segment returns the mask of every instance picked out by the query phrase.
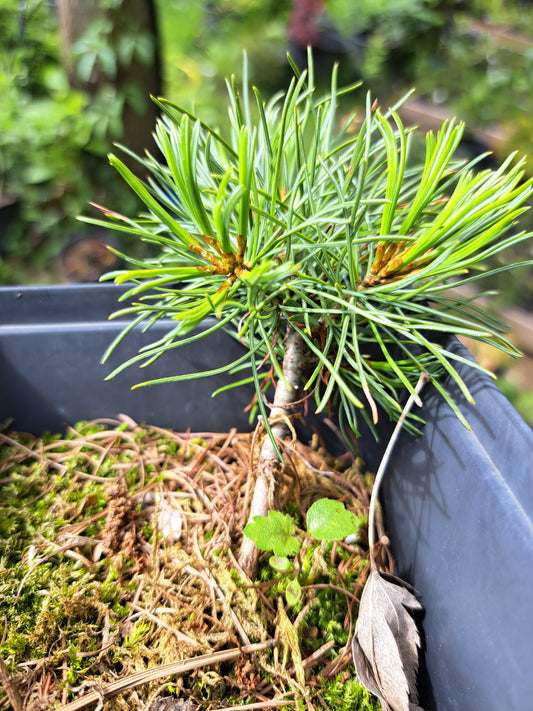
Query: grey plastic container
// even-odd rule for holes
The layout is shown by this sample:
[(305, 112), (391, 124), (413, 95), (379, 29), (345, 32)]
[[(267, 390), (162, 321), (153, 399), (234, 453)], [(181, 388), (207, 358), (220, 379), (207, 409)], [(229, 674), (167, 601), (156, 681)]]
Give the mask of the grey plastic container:
[[(161, 360), (146, 368), (130, 368), (108, 382), (104, 379), (121, 362), (134, 355), (140, 346), (152, 342), (157, 335), (164, 335), (176, 322), (162, 321), (146, 335), (138, 328), (117, 349), (105, 365), (100, 362), (106, 349), (125, 324), (124, 320), (109, 320), (109, 315), (121, 307), (117, 298), (127, 289), (110, 284), (90, 284), (44, 287), (0, 288), (0, 420), (11, 417), (16, 428), (34, 433), (61, 429), (80, 420), (127, 414), (137, 421), (184, 430), (188, 428), (195, 431), (220, 431), (234, 426), (242, 429), (249, 427), (247, 415), (243, 411), (249, 401), (249, 392), (235, 389), (212, 400), (211, 393), (228, 381), (219, 376), (176, 384), (131, 390), (132, 385), (147, 379), (211, 368), (238, 357), (242, 352), (238, 344), (223, 334), (216, 334), (207, 342), (199, 341), (176, 351), (174, 358)], [(229, 411), (232, 421), (225, 422), (225, 413)]]
[[(423, 705), (428, 711), (523, 711), (533, 708), (533, 494), (533, 433), (489, 378), (464, 365), (463, 376), (475, 398), (475, 407), (462, 400), (462, 408), (473, 429), (465, 429), (431, 386), (424, 394), (425, 433), (419, 438), (402, 435), (382, 491), (386, 522), (399, 574), (414, 586), (426, 610), (423, 625), (425, 636), (425, 670), (422, 675)], [(130, 386), (139, 380), (212, 367), (235, 359), (242, 352), (238, 343), (220, 334), (176, 350), (170, 358), (161, 359), (145, 370), (128, 369), (111, 381), (104, 380), (107, 373), (148, 339), (139, 329), (131, 333), (106, 366), (99, 364), (102, 353), (124, 323), (107, 320), (116, 307), (121, 290), (112, 284), (44, 287), (0, 288), (0, 421), (12, 418), (14, 428), (39, 433), (45, 430), (59, 430), (82, 419), (114, 417), (123, 412), (138, 421), (192, 431), (223, 431), (231, 428), (250, 429), (244, 409), (252, 394), (249, 389), (232, 390), (213, 399), (210, 394), (225, 381), (218, 377), (130, 391)], [(367, 436), (360, 440), (369, 467), (376, 468), (391, 428), (384, 424), (379, 443)], [(468, 352), (453, 338), (448, 347), (466, 356)], [(158, 326), (163, 334), (169, 323)]]

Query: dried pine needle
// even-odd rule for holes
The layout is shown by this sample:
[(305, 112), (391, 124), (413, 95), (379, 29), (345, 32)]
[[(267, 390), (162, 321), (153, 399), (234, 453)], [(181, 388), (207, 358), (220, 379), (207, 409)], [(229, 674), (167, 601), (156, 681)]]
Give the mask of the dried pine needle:
[[(310, 708), (324, 708), (323, 700), (347, 694), (346, 680), (339, 685), (338, 676), (346, 673), (351, 684), (350, 658), (344, 653), (356, 613), (358, 598), (367, 565), (367, 552), (358, 545), (331, 545), (318, 565), (316, 578), (304, 586), (302, 603), (298, 610), (283, 606), (266, 556), (258, 584), (252, 584), (239, 570), (235, 558), (246, 516), (252, 435), (236, 433), (178, 433), (158, 427), (143, 427), (126, 418), (80, 423), (65, 434), (38, 437), (17, 433), (0, 433), (0, 614), (5, 621), (0, 646), (7, 682), (0, 694), (0, 709), (18, 697), (27, 709), (83, 709), (104, 699), (106, 711), (137, 707), (156, 711), (166, 699), (195, 704), (190, 709), (217, 709), (227, 705), (266, 708), (303, 702)], [(315, 446), (286, 443), (287, 470), (278, 493), (280, 501), (300, 524), (309, 505), (319, 497), (339, 498), (359, 516), (368, 505), (368, 488), (357, 464), (344, 471)], [(280, 614), (292, 633), (289, 647), (278, 627)], [(363, 708), (373, 709), (369, 698), (357, 687)], [(274, 655), (272, 645), (281, 647)]]

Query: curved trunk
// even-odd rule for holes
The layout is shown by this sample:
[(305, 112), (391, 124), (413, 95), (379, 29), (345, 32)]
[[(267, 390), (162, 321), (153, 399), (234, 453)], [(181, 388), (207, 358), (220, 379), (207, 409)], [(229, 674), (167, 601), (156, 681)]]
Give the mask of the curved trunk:
[[(288, 436), (289, 430), (286, 419), (300, 395), (300, 386), (304, 364), (305, 344), (299, 333), (289, 326), (286, 338), (286, 346), (283, 364), (283, 370), (287, 383), (280, 379), (277, 385), (274, 400), (269, 419), (273, 435), (278, 440), (282, 440)], [(270, 437), (265, 436), (256, 467), (256, 480), (250, 509), (249, 522), (252, 522), (255, 516), (266, 516), (269, 510), (275, 508), (276, 485), (284, 464), (279, 458)], [(258, 551), (253, 541), (244, 535), (239, 554), (239, 564), (250, 578), (254, 578), (257, 567)]]

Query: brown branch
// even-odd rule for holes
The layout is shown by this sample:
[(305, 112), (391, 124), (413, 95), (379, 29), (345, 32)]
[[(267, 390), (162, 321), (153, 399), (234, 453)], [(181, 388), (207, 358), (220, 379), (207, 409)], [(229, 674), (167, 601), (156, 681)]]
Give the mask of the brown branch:
[(90, 692), (82, 697), (61, 707), (58, 711), (79, 711), (102, 699), (108, 699), (116, 695), (150, 682), (166, 677), (184, 673), (198, 668), (231, 660), (238, 658), (242, 654), (251, 654), (275, 646), (275, 640), (271, 639), (244, 647), (236, 647), (232, 649), (219, 651), (203, 655), (190, 659), (173, 662), (139, 672), (100, 688), (98, 692)]
[[(287, 417), (291, 408), (299, 398), (300, 386), (304, 365), (305, 344), (300, 334), (289, 326), (287, 330), (283, 368), (284, 380), (279, 378), (269, 419), (274, 438), (281, 441), (289, 434)], [(276, 483), (282, 469), (282, 464), (269, 436), (265, 435), (256, 467), (256, 481), (249, 514), (249, 522), (253, 522), (255, 516), (267, 516), (269, 509), (274, 508)], [(238, 558), (240, 566), (250, 578), (254, 578), (257, 569), (258, 551), (253, 541), (244, 535)]]
[(2, 659), (0, 659), (0, 683), (3, 687), (14, 711), (23, 711), (23, 703), (22, 698)]

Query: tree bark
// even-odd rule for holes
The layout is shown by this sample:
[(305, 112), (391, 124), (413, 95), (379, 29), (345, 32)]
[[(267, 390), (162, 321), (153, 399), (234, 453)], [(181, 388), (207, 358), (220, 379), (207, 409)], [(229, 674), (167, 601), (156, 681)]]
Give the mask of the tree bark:
[(68, 75), (70, 84), (75, 87), (80, 87), (80, 83), (77, 79), (73, 59), (71, 54), (71, 50), (74, 43), (87, 29), (91, 22), (103, 15), (103, 10), (97, 6), (84, 0), (57, 0), (56, 5), (62, 53), (62, 61)]
[[(300, 395), (300, 386), (304, 365), (305, 344), (299, 333), (289, 326), (287, 331), (283, 370), (287, 383), (280, 379), (277, 385), (274, 400), (269, 419), (274, 437), (281, 441), (289, 435), (289, 429), (285, 420)], [(256, 480), (250, 509), (249, 522), (253, 522), (254, 516), (266, 516), (269, 510), (275, 508), (276, 485), (283, 467), (269, 436), (265, 434), (256, 468)], [(244, 535), (238, 559), (240, 565), (249, 578), (254, 578), (257, 570), (258, 551), (253, 541)]]
[[(124, 0), (117, 9), (106, 9), (105, 3), (88, 0), (57, 0), (57, 10), (64, 65), (67, 71), (71, 85), (84, 90), (91, 94), (96, 94), (103, 85), (110, 84), (117, 90), (118, 97), (125, 98), (122, 115), (123, 131), (120, 141), (134, 152), (142, 155), (146, 147), (152, 147), (152, 133), (157, 115), (157, 109), (151, 100), (150, 95), (161, 95), (162, 78), (156, 10), (154, 0)], [(137, 30), (150, 38), (153, 46), (152, 61), (148, 63), (143, 62), (134, 54), (131, 61), (126, 64), (118, 60), (115, 77), (106, 76), (96, 64), (88, 83), (82, 83), (77, 76), (72, 58), (72, 46), (88, 29), (93, 22), (106, 17), (114, 24), (110, 35), (101, 40), (108, 41), (112, 48), (117, 47), (121, 39), (126, 33), (130, 35)], [(128, 93), (134, 89), (145, 101), (136, 101), (134, 106), (128, 99)], [(119, 60), (119, 54), (116, 50), (115, 55)]]
[(13, 711), (23, 711), (24, 705), (22, 698), (2, 659), (0, 657), (0, 684), (4, 689), (9, 700), (13, 708)]

